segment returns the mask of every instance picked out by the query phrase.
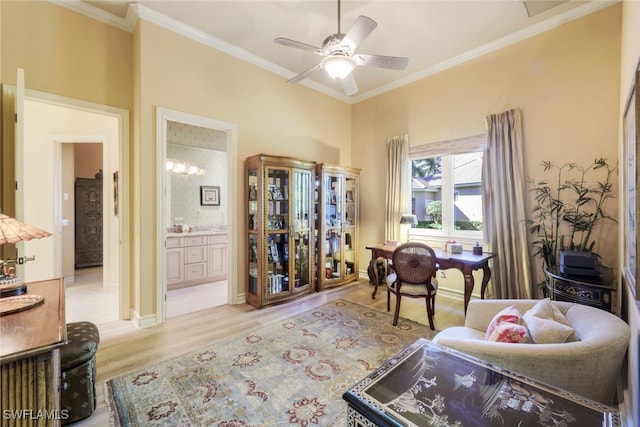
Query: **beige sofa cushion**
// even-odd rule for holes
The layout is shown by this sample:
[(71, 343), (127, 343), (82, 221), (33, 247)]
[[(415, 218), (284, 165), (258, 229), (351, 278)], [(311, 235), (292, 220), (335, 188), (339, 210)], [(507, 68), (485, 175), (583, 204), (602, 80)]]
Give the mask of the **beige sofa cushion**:
[(563, 343), (577, 341), (578, 339), (574, 329), (560, 310), (552, 304), (550, 298), (546, 298), (541, 300), (523, 315), (523, 319), (530, 333), (533, 343), (540, 344)]

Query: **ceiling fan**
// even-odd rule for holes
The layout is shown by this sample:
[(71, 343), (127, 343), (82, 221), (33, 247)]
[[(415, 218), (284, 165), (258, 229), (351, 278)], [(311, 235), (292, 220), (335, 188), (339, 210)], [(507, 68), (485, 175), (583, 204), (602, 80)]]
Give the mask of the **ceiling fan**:
[(360, 43), (376, 28), (377, 24), (373, 19), (362, 15), (358, 17), (346, 34), (341, 33), (340, 26), (340, 0), (338, 0), (338, 28), (337, 33), (329, 35), (322, 43), (322, 48), (282, 37), (275, 38), (273, 42), (286, 46), (312, 52), (325, 58), (319, 63), (287, 81), (291, 83), (297, 83), (319, 70), (324, 69), (331, 78), (341, 81), (344, 92), (348, 95), (352, 95), (358, 92), (358, 88), (352, 73), (355, 66), (365, 66), (398, 70), (402, 70), (408, 65), (408, 58), (354, 53)]

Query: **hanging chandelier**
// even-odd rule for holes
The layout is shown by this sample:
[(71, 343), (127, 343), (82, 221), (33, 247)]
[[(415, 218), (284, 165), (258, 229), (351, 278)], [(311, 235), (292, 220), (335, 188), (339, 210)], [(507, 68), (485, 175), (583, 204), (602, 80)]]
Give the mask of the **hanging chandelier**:
[(202, 166), (194, 165), (189, 162), (172, 159), (168, 159), (166, 162), (166, 171), (184, 175), (186, 177), (193, 175), (204, 175), (205, 171)]

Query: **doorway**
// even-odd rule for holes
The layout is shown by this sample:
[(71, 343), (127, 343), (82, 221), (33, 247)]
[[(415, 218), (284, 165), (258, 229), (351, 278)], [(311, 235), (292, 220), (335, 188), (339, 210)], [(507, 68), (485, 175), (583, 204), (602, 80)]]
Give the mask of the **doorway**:
[[(37, 266), (26, 265), (25, 277), (27, 281), (43, 280), (55, 277), (69, 277), (70, 273), (63, 267), (63, 259), (68, 252), (64, 236), (72, 224), (70, 213), (62, 211), (71, 202), (73, 190), (63, 186), (63, 177), (68, 171), (68, 167), (63, 166), (64, 148), (79, 144), (97, 144), (100, 148), (102, 169), (109, 171), (123, 169), (128, 162), (123, 149), (128, 143), (128, 113), (123, 110), (33, 91), (27, 90), (24, 105), (24, 133), (23, 150), (30, 155), (24, 157), (22, 168), (24, 173), (23, 191), (30, 196), (24, 198), (24, 220), (47, 225), (46, 229), (52, 232), (51, 238), (25, 242), (24, 253), (37, 254)], [(110, 286), (116, 290), (112, 311), (113, 320), (128, 319), (129, 296), (128, 282), (124, 273), (129, 266), (121, 261), (127, 258), (122, 249), (128, 247), (126, 234), (123, 230), (124, 221), (115, 215), (114, 206), (119, 198), (113, 197), (116, 182), (105, 178), (103, 188), (103, 238), (104, 267), (99, 273), (99, 288)], [(93, 305), (102, 307), (106, 300), (93, 297), (81, 303), (83, 308)], [(75, 302), (67, 292), (67, 310), (73, 310)]]
[[(235, 199), (232, 195), (237, 194), (235, 170), (236, 158), (236, 129), (235, 125), (199, 116), (158, 108), (156, 118), (157, 123), (158, 177), (157, 233), (160, 244), (157, 263), (159, 277), (163, 278), (158, 285), (157, 314), (162, 323), (166, 318), (223, 304), (235, 303), (237, 299), (235, 280), (235, 245), (230, 236), (234, 236), (237, 225), (235, 218)], [(214, 262), (224, 262), (225, 278), (208, 284), (188, 277), (189, 261), (185, 260), (186, 278), (175, 280), (168, 286), (168, 269), (173, 269), (182, 254), (202, 250), (219, 254), (220, 244), (213, 241), (219, 238), (225, 240), (224, 254), (213, 261), (210, 257), (204, 264), (204, 269), (210, 269)], [(187, 236), (181, 233), (183, 227), (191, 231)], [(211, 203), (205, 200), (210, 194), (213, 198)], [(180, 246), (167, 249), (167, 244)], [(177, 164), (181, 167), (167, 168)], [(191, 168), (192, 174), (186, 173)]]

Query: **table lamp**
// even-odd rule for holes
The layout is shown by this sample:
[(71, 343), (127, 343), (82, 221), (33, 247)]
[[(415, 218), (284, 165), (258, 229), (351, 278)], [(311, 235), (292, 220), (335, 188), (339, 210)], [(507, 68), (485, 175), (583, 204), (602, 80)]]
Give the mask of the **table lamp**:
[[(14, 243), (51, 236), (51, 233), (39, 229), (28, 225), (6, 215), (0, 213), (0, 246), (9, 243)], [(14, 264), (35, 260), (35, 256), (21, 259), (10, 259), (4, 260), (0, 259), (0, 297), (5, 297), (23, 294), (26, 290), (26, 286), (20, 278), (16, 277), (14, 267), (9, 267), (10, 262)]]
[[(408, 224), (410, 228), (417, 224), (418, 224), (417, 216), (412, 214), (404, 214), (401, 216), (400, 223), (402, 225), (406, 225)], [(409, 232), (410, 230), (408, 228), (407, 233), (407, 237), (406, 241), (408, 242), (409, 240)]]

